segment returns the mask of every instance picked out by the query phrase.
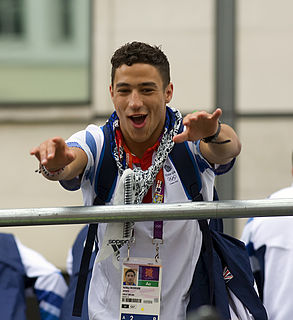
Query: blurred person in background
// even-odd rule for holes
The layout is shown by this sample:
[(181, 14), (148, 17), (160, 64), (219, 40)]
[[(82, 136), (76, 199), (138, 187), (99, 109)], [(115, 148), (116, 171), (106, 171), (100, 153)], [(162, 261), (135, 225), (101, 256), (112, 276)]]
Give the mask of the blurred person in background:
[[(269, 319), (272, 320), (287, 320), (292, 318), (293, 312), (293, 305), (290, 298), (293, 293), (293, 222), (293, 216), (278, 216), (276, 217), (258, 217), (249, 219), (243, 230), (242, 239), (245, 243), (249, 254), (252, 268), (256, 281), (260, 296), (267, 310)], [(293, 199), (293, 182), (291, 186), (284, 188), (270, 195), (268, 199)], [(293, 151), (291, 157), (291, 175), (293, 178)]]
[(7, 320), (26, 320), (26, 291), (31, 287), (38, 302), (41, 320), (58, 320), (60, 316), (60, 312), (63, 301), (68, 288), (66, 283), (59, 269), (58, 269), (37, 252), (23, 245), (14, 235), (6, 233), (0, 233), (0, 319)]

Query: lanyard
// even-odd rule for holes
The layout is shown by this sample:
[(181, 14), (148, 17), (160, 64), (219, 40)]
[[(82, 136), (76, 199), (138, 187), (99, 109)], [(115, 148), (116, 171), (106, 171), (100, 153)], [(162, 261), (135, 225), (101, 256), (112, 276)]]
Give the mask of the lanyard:
[[(132, 154), (126, 145), (125, 145), (121, 131), (118, 129), (116, 132), (116, 141), (119, 151), (122, 146), (125, 153), (125, 163), (129, 168), (133, 169), (133, 165), (139, 165), (143, 171), (145, 170), (151, 165), (153, 152), (157, 149), (159, 145), (159, 141), (152, 147), (147, 150), (144, 154), (142, 159), (139, 158)], [(164, 199), (164, 179), (163, 168), (161, 168), (156, 177), (156, 185), (153, 198), (151, 187), (148, 191), (146, 195), (143, 200), (144, 203), (163, 203)], [(159, 259), (159, 245), (163, 243), (163, 221), (154, 221), (153, 233), (153, 237), (152, 241), (156, 248), (156, 260)]]
[[(159, 245), (164, 243), (163, 242), (163, 221), (154, 221), (153, 235), (153, 239), (152, 241), (153, 243), (156, 247), (156, 254), (155, 256), (156, 262), (159, 258)], [(163, 203), (164, 191), (164, 182), (163, 169), (161, 168), (156, 178), (156, 186), (153, 199), (153, 203)]]

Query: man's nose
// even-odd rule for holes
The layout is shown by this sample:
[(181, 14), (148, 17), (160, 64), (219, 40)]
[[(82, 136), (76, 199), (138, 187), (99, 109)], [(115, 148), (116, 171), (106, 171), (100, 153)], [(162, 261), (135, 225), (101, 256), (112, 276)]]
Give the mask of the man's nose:
[(131, 107), (138, 108), (136, 107), (141, 107), (143, 104), (141, 97), (141, 95), (135, 90), (134, 89), (131, 93), (129, 102), (129, 106)]

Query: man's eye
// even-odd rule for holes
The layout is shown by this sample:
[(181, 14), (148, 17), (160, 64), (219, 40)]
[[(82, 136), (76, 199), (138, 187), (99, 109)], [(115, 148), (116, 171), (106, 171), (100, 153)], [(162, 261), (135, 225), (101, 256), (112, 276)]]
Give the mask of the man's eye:
[(152, 88), (146, 88), (142, 89), (142, 92), (145, 93), (150, 93), (154, 91), (154, 89)]
[(118, 92), (121, 93), (127, 93), (131, 90), (127, 89), (118, 89)]

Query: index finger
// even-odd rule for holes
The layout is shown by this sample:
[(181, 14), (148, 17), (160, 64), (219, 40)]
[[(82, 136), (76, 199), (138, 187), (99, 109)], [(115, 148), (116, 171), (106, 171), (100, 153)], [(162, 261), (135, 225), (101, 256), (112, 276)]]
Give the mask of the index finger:
[(39, 147), (35, 147), (30, 150), (30, 155), (37, 155), (35, 154), (39, 153)]
[(219, 108), (217, 108), (212, 114), (212, 115), (211, 119), (216, 120), (217, 120), (221, 117), (222, 113), (222, 110)]
[(48, 140), (47, 139), (46, 148), (47, 158), (49, 159), (53, 159), (55, 156), (58, 149), (62, 150), (65, 146), (65, 144), (64, 140), (60, 137), (55, 137)]
[(30, 155), (35, 156), (40, 162), (40, 154), (39, 147), (36, 147), (32, 149), (31, 148)]

